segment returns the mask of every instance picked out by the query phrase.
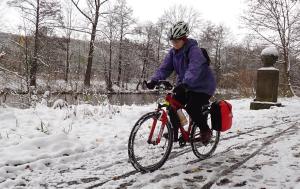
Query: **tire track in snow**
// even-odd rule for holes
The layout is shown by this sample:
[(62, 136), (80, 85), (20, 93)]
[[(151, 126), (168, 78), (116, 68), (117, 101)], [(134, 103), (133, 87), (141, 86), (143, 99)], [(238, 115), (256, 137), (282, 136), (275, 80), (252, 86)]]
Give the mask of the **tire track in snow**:
[[(267, 136), (259, 139), (264, 141), (259, 145), (263, 147), (258, 148), (252, 153), (250, 155), (241, 153), (241, 157), (242, 157), (240, 161), (236, 159), (235, 158), (233, 162), (229, 161), (229, 163), (235, 163), (226, 167), (229, 167), (222, 170), (215, 170), (216, 173), (214, 177), (203, 185), (201, 188), (204, 189), (208, 189), (220, 178), (233, 171), (238, 168), (252, 158), (261, 152), (262, 149), (271, 144), (276, 139), (287, 133), (287, 131), (288, 131), (295, 127), (299, 130), (299, 122), (297, 122), (292, 124), (292, 125), (285, 129), (283, 129), (278, 132), (278, 131)], [(251, 142), (247, 141), (243, 144), (236, 146), (232, 147), (231, 145), (230, 150), (227, 149), (212, 156), (212, 157), (216, 157), (221, 156), (235, 149), (243, 149), (246, 147), (251, 147), (250, 143), (253, 142), (258, 141), (258, 139), (253, 139), (255, 140), (251, 140)], [(205, 176), (199, 175), (193, 177), (196, 179), (194, 179), (184, 178), (185, 181), (189, 183), (189, 185), (194, 187), (195, 188), (199, 188), (200, 186), (196, 184), (197, 185), (193, 185), (195, 181), (195, 183), (201, 183), (206, 181)], [(157, 182), (177, 176), (181, 174), (171, 172), (166, 174), (161, 174), (160, 173), (159, 178), (154, 179), (156, 183)], [(196, 167), (198, 168), (196, 168), (188, 169), (183, 172), (186, 174), (195, 173), (205, 169)], [(196, 160), (188, 162), (188, 164), (193, 164), (199, 162), (199, 160)], [(213, 172), (212, 170), (208, 169), (207, 172)], [(165, 168), (166, 171), (171, 168), (173, 167), (168, 167), (170, 168)], [(204, 159), (207, 160), (214, 160), (211, 158), (207, 158), (209, 159)], [(214, 163), (218, 163), (220, 162), (216, 162)], [(131, 184), (132, 186), (132, 182), (131, 180)], [(141, 186), (137, 187), (138, 188)]]
[[(209, 189), (219, 178), (224, 176), (230, 173), (236, 169), (237, 169), (242, 165), (252, 158), (256, 156), (258, 154), (267, 146), (273, 143), (271, 142), (284, 134), (289, 130), (295, 127), (297, 127), (298, 130), (299, 128), (299, 123), (297, 122), (293, 124), (293, 125), (282, 131), (277, 133), (271, 137), (267, 140), (262, 143), (261, 147), (256, 150), (252, 153), (243, 159), (243, 160), (236, 163), (229, 167), (230, 168), (225, 169), (218, 173), (209, 181), (200, 188), (205, 189)], [(266, 138), (268, 138), (267, 136)]]
[[(300, 119), (295, 119), (297, 120), (287, 120), (284, 122), (279, 123), (275, 123), (271, 125), (261, 126), (259, 126), (254, 129), (249, 130), (244, 132), (240, 132), (231, 136), (219, 139), (221, 140), (219, 141), (224, 141), (241, 136), (247, 134), (260, 130), (267, 128), (271, 128), (277, 126), (289, 123), (292, 123), (300, 120)], [(172, 151), (168, 159), (169, 160), (176, 158), (179, 156), (192, 151), (192, 149), (188, 148), (187, 149), (183, 149), (179, 147), (175, 148), (173, 147)], [(115, 162), (107, 164), (108, 165), (102, 165), (95, 169), (101, 170), (99, 169), (101, 169), (113, 166), (114, 165), (119, 164), (123, 162), (129, 162), (128, 158), (124, 158)], [(297, 115), (292, 115), (295, 116), (300, 116), (300, 114), (295, 114)], [(288, 117), (281, 117), (281, 119), (286, 118)], [(174, 151), (174, 149), (176, 150), (178, 151)], [(188, 143), (187, 145), (189, 145)]]
[[(220, 142), (225, 141), (234, 138), (240, 137), (240, 136), (255, 132), (256, 131), (262, 130), (266, 128), (273, 128), (277, 126), (285, 124), (292, 123), (299, 121), (300, 121), (300, 119), (297, 119), (292, 121), (290, 120), (280, 123), (278, 123), (270, 125), (255, 127), (257, 128), (253, 129), (243, 132), (239, 132), (238, 134), (234, 134), (234, 135), (223, 138), (220, 138), (219, 144)], [(174, 152), (172, 155), (172, 151), (168, 160), (173, 159), (179, 156), (192, 151), (192, 149), (190, 148), (186, 149), (185, 149), (178, 152)], [(286, 117), (281, 117), (284, 118)], [(298, 115), (300, 115), (299, 113)]]
[[(92, 186), (88, 187), (88, 189), (96, 188), (102, 186), (108, 182), (110, 181), (114, 181), (123, 179), (133, 175), (137, 173), (139, 173), (139, 171), (133, 170), (134, 171), (127, 172), (121, 175), (116, 176), (112, 177), (114, 178), (108, 179)], [(289, 123), (293, 123), (295, 121), (288, 121), (280, 123), (264, 126), (262, 126), (258, 128), (249, 130), (249, 131), (239, 133), (235, 135), (221, 139), (222, 141), (225, 140), (229, 140), (229, 139), (238, 137), (242, 135), (248, 134), (254, 132), (258, 130), (261, 130), (265, 128), (275, 127), (276, 126)], [(172, 151), (168, 160), (174, 159), (180, 156), (192, 151), (191, 148), (185, 148), (187, 149), (177, 151), (177, 152)], [(239, 149), (243, 147), (245, 145), (240, 145), (236, 146), (231, 146), (225, 149), (224, 151), (216, 153), (211, 157), (217, 156), (220, 154), (221, 154), (225, 153), (234, 149)], [(112, 167), (109, 166), (120, 166), (121, 162), (120, 159), (118, 162), (117, 160), (117, 164), (112, 163), (107, 166), (100, 166), (103, 167), (111, 167), (108, 169), (102, 171), (109, 171)], [(189, 164), (199, 162), (200, 160), (198, 159), (190, 162), (188, 162)], [(127, 158), (126, 158), (122, 164), (127, 164), (128, 160)], [(160, 170), (164, 170), (168, 168), (163, 168)], [(248, 141), (247, 141), (246, 144), (250, 142)], [(180, 149), (182, 148), (178, 148), (176, 149)], [(125, 165), (121, 165), (122, 167)], [(253, 140), (257, 140), (257, 137), (256, 139)]]
[[(207, 159), (210, 159), (214, 157), (218, 157), (218, 156), (233, 150), (237, 149), (241, 149), (243, 148), (252, 141), (263, 140), (270, 138), (272, 139), (273, 138), (279, 134), (275, 131), (272, 135), (272, 136), (269, 135), (265, 137), (259, 138), (261, 139), (256, 138), (251, 140), (246, 141), (242, 144), (238, 145), (232, 145), (220, 152), (216, 153), (209, 158)], [(292, 126), (287, 129), (284, 129), (286, 130), (278, 132), (280, 133), (284, 132), (295, 125), (299, 119), (296, 120), (283, 122), (284, 123), (280, 123), (264, 126), (260, 126), (262, 127), (257, 128), (231, 136), (222, 139), (221, 141), (226, 140), (228, 140), (234, 138), (260, 130), (267, 128), (272, 128), (276, 126), (290, 123), (293, 124)], [(134, 170), (112, 178), (113, 179), (108, 179), (100, 183), (88, 187), (88, 189), (96, 188), (102, 186), (110, 181), (115, 181), (123, 179), (133, 175), (140, 172)], [(173, 153), (170, 154), (169, 160), (176, 158), (182, 155), (192, 151), (190, 148), (188, 148), (181, 151)], [(197, 159), (189, 162), (184, 162), (186, 165), (186, 163), (191, 164), (198, 162), (202, 160)], [(165, 167), (160, 170), (165, 170), (169, 168)]]

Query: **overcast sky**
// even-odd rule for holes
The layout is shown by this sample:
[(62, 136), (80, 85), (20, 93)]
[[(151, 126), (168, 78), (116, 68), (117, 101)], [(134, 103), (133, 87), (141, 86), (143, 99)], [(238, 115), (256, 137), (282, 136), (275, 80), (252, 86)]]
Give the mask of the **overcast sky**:
[(134, 11), (134, 15), (143, 21), (149, 20), (152, 21), (156, 21), (158, 17), (162, 15), (164, 10), (174, 5), (179, 5), (190, 6), (194, 8), (195, 10), (199, 11), (203, 18), (218, 23), (226, 23), (231, 25), (235, 25), (232, 23), (237, 23), (239, 15), (244, 7), (244, 0), (186, 0), (127, 0), (127, 3), (132, 7)]
[[(216, 24), (223, 24), (231, 29), (236, 38), (241, 38), (243, 31), (239, 29), (240, 23), (239, 18), (244, 8), (245, 8), (244, 3), (245, 0), (127, 0), (128, 5), (132, 8), (134, 13), (134, 17), (138, 19), (139, 22), (143, 22), (148, 21), (156, 22), (166, 9), (174, 5), (182, 5), (192, 7), (200, 13), (202, 19), (211, 21)], [(16, 30), (16, 23), (18, 22), (18, 18), (15, 16), (16, 12), (11, 8), (6, 7), (6, 0), (0, 0), (0, 27), (2, 31), (9, 31)]]
[(127, 0), (128, 4), (132, 7), (134, 12), (134, 16), (141, 22), (145, 21), (149, 21), (156, 22), (161, 15), (162, 15), (165, 10), (174, 5), (178, 5), (191, 6), (201, 14), (202, 19), (211, 21), (216, 24), (223, 24), (230, 28), (235, 35), (238, 35), (242, 33), (242, 30), (238, 28), (242, 25), (240, 23), (239, 18), (242, 13), (245, 6), (245, 0)]

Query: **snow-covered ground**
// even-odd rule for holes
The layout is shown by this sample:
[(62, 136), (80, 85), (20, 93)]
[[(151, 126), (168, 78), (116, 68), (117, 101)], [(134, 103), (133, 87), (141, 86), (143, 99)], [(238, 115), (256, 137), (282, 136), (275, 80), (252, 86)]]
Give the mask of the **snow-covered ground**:
[(162, 168), (152, 173), (143, 174), (136, 172), (128, 161), (127, 148), (127, 143), (132, 126), (139, 117), (155, 108), (155, 104), (140, 106), (119, 106), (105, 105), (101, 106), (81, 105), (60, 109), (49, 108), (41, 105), (31, 109), (19, 109), (4, 107), (0, 107), (0, 188), (202, 188), (230, 188), (234, 187), (245, 188), (300, 188), (300, 98), (278, 99), (285, 107), (275, 107), (268, 110), (249, 110), (251, 99), (231, 100), (234, 112), (234, 123), (231, 131), (221, 134), (221, 140), (213, 156), (206, 160), (198, 161), (188, 145), (183, 148), (178, 148), (178, 144), (173, 144), (173, 150), (168, 160)]

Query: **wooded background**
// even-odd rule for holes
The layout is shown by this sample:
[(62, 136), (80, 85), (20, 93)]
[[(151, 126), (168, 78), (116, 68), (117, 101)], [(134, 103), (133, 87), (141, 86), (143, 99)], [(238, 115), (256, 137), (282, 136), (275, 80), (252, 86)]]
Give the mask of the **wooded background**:
[(127, 5), (126, 0), (68, 0), (64, 1), (52, 0), (12, 0), (7, 3), (21, 14), (19, 30), (12, 33), (0, 33), (0, 65), (1, 91), (10, 90), (27, 93), (32, 85), (41, 91), (81, 91), (85, 89), (91, 89), (98, 92), (131, 91), (142, 89), (141, 81), (148, 80), (162, 62), (166, 53), (171, 47), (166, 37), (167, 32), (172, 24), (181, 20), (188, 22), (191, 29), (191, 37), (197, 40), (200, 46), (207, 49), (211, 58), (211, 64), (217, 79), (219, 92), (223, 90), (237, 93), (242, 97), (255, 96), (255, 86), (256, 70), (262, 66), (260, 55), (263, 48), (270, 45), (276, 46), (280, 53), (279, 62), (275, 65), (280, 71), (280, 96), (292, 96), (300, 91), (300, 47), (300, 20), (299, 1), (289, 0), (248, 0), (247, 9), (241, 17), (243, 27), (247, 28), (249, 33), (240, 43), (225, 25), (216, 25), (202, 18), (200, 13), (193, 8), (181, 6), (173, 6), (164, 11), (156, 23), (138, 23), (133, 16), (133, 10)]

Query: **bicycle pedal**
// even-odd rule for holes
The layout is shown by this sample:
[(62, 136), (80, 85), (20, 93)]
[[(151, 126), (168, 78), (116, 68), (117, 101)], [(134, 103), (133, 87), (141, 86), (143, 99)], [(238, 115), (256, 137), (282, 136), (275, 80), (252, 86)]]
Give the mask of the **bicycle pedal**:
[(164, 133), (162, 136), (164, 137), (162, 138), (168, 139), (169, 138), (169, 134), (168, 133)]
[(179, 148), (182, 148), (186, 146), (186, 143), (179, 143)]
[(184, 147), (185, 145), (186, 147), (186, 141), (182, 138), (184, 137), (180, 137), (178, 141), (179, 143), (180, 148)]
[[(169, 138), (169, 134), (168, 133), (164, 133), (162, 136), (164, 137), (162, 138), (168, 139)], [(174, 138), (173, 141), (174, 142), (178, 142), (180, 140), (178, 138)]]

